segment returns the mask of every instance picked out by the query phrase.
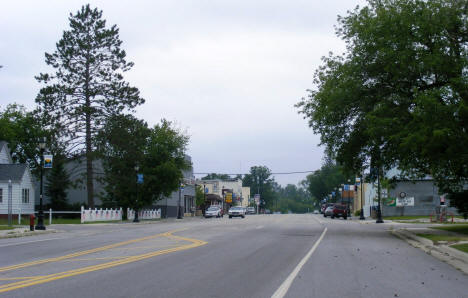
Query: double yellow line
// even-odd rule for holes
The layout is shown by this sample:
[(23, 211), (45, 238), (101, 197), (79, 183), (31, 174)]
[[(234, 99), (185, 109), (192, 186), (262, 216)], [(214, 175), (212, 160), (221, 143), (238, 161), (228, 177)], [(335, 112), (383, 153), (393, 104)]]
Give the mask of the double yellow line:
[(167, 237), (173, 239), (191, 242), (191, 244), (184, 245), (173, 248), (151, 252), (139, 255), (127, 257), (122, 259), (102, 264), (94, 265), (58, 273), (48, 275), (31, 277), (29, 279), (3, 285), (0, 286), (0, 293), (31, 286), (69, 277), (109, 268), (134, 262), (160, 255), (193, 248), (207, 244), (207, 242), (200, 240), (178, 236), (172, 235), (175, 231), (161, 234), (122, 242), (85, 251), (67, 255), (60, 257), (47, 259), (11, 266), (0, 268), (0, 272), (50, 262), (58, 261), (94, 252), (101, 251), (115, 247), (151, 239), (158, 237)]

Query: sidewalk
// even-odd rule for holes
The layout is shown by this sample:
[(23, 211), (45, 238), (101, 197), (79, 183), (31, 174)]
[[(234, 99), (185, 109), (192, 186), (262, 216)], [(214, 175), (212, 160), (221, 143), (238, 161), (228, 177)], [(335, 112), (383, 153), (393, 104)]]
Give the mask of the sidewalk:
[[(422, 233), (427, 232), (433, 234), (442, 234), (444, 232), (422, 227), (420, 228), (391, 229), (392, 234), (402, 239), (414, 247), (418, 248), (440, 260), (455, 267), (457, 269), (468, 275), (468, 253), (466, 253), (451, 247), (447, 244), (441, 244), (435, 245), (432, 240), (416, 235), (416, 233)], [(460, 244), (465, 242), (463, 240)]]
[(30, 231), (29, 226), (28, 228), (24, 228), (20, 227), (21, 228), (16, 228), (9, 230), (0, 230), (0, 239), (7, 238), (14, 238), (26, 236), (31, 236), (35, 235), (44, 234), (56, 233), (58, 231), (54, 229), (47, 228), (47, 230), (40, 230)]

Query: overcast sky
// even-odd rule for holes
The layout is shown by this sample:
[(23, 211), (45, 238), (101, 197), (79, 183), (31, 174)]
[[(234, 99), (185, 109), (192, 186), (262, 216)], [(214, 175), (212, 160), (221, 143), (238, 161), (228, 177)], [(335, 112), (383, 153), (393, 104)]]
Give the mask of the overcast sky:
[[(343, 53), (345, 44), (333, 34), (338, 14), (344, 15), (358, 4), (362, 6), (366, 2), (357, 0), (299, 1), (240, 1), (181, 1), (88, 1), (92, 6), (101, 9), (108, 25), (116, 24), (120, 30), (120, 37), (128, 59), (136, 64), (126, 75), (126, 80), (139, 89), (147, 103), (137, 108), (137, 116), (154, 125), (164, 118), (175, 122), (191, 136), (188, 152), (192, 157), (195, 172), (247, 173), (252, 165), (265, 165), (274, 172), (285, 172), (315, 170), (320, 168), (324, 149), (318, 146), (319, 136), (315, 135), (294, 106), (306, 94), (306, 89), (313, 88), (313, 73), (328, 52)], [(31, 109), (35, 106), (34, 99), (40, 87), (33, 77), (41, 72), (51, 71), (45, 66), (44, 53), (55, 51), (55, 44), (69, 27), (68, 18), (70, 12), (76, 13), (86, 1), (25, 1), (17, 0), (0, 2), (0, 69), (0, 111), (9, 103), (17, 102)], [(281, 184), (297, 184), (306, 174), (276, 175), (275, 180)]]

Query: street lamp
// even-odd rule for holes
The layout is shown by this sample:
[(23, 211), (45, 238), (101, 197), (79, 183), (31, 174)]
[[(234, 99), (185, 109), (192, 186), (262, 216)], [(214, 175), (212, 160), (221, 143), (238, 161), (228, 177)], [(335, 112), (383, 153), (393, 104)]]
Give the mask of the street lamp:
[(181, 210), (181, 193), (183, 189), (184, 186), (181, 182), (179, 189), (179, 197), (178, 204), (177, 219), (182, 219)]
[(40, 150), (40, 202), (38, 218), (38, 222), (35, 228), (37, 230), (46, 230), (44, 223), (43, 202), (43, 170), (44, 156), (43, 156), (46, 144), (46, 139), (45, 137), (40, 140), (38, 145)]
[(137, 165), (135, 165), (134, 170), (135, 168), (136, 178), (136, 193), (135, 210), (135, 214), (133, 222), (139, 222), (138, 213), (138, 176), (139, 166)]
[(361, 200), (361, 205), (360, 218), (358, 219), (362, 220), (365, 220), (364, 214), (364, 210), (363, 205), (364, 207), (363, 196), (363, 180), (362, 175), (360, 178), (356, 178), (356, 182), (359, 183), (360, 188)]

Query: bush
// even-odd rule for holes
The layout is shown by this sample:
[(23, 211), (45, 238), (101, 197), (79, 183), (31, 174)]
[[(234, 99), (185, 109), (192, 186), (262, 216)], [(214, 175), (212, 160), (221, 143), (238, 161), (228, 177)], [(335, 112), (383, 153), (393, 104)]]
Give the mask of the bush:
[(361, 212), (361, 210), (358, 210), (354, 212), (355, 217), (356, 216), (360, 216)]

